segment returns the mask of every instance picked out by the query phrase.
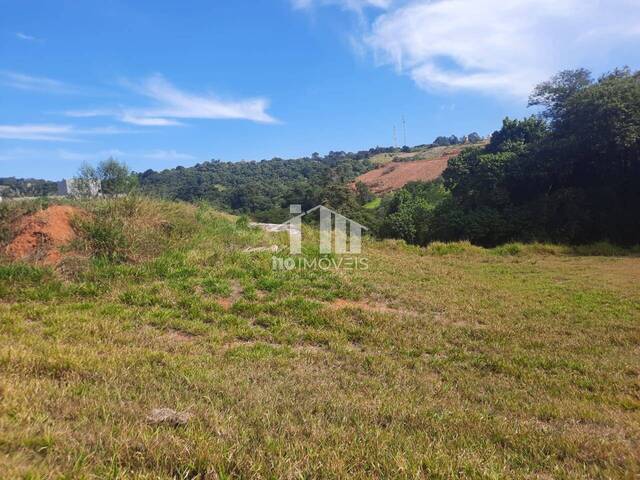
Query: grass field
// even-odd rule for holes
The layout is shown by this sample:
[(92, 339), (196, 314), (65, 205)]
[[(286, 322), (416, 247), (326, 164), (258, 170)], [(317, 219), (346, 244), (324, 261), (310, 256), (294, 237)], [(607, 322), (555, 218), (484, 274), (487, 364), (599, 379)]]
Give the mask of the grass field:
[[(424, 250), (395, 242), (364, 241), (369, 270), (316, 270), (272, 271), (271, 253), (243, 253), (248, 246), (286, 245), (286, 236), (274, 237), (246, 227), (244, 223), (204, 207), (179, 213), (182, 223), (192, 217), (193, 228), (183, 228), (182, 239), (132, 263), (103, 260), (59, 271), (22, 264), (0, 263), (0, 478), (208, 479), (223, 478), (636, 478), (640, 473), (640, 257), (629, 255), (598, 256), (601, 247), (579, 251), (541, 245), (479, 249), (466, 244), (436, 244)], [(152, 409), (166, 407), (192, 415), (184, 426), (151, 425), (146, 417)], [(305, 255), (315, 257), (314, 231), (305, 231)]]

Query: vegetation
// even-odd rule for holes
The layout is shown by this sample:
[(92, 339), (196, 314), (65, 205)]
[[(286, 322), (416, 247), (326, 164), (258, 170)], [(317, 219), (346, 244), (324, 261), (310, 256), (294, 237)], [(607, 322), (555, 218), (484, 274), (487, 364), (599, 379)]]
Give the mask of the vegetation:
[(163, 201), (154, 201), (133, 195), (120, 199), (102, 199), (79, 203), (87, 215), (76, 219), (76, 229), (81, 236), (74, 246), (78, 253), (87, 257), (119, 263), (124, 262), (138, 262), (155, 257), (188, 237), (195, 229), (196, 209), (193, 205)]
[(323, 157), (317, 154), (300, 159), (286, 160), (277, 158), (255, 162), (207, 162), (188, 168), (179, 167), (175, 169), (156, 172), (149, 170), (139, 175), (141, 191), (166, 198), (190, 201), (205, 200), (223, 209), (241, 213), (250, 213), (258, 219), (274, 222), (283, 221), (289, 217), (289, 204), (302, 204), (305, 209), (311, 208), (319, 203), (331, 188), (345, 184), (373, 167), (369, 160), (371, 156), (394, 149), (377, 148), (356, 153), (332, 152)]
[(468, 135), (466, 135), (460, 138), (455, 135), (452, 135), (448, 137), (444, 136), (440, 136), (435, 139), (432, 145), (441, 147), (446, 146), (450, 146), (469, 143), (478, 143), (482, 141), (482, 137), (476, 132), (473, 132)]
[(34, 197), (52, 195), (57, 192), (57, 186), (56, 182), (37, 179), (24, 179), (12, 177), (0, 178), (0, 197), (14, 198), (17, 197)]
[[(195, 166), (133, 175), (126, 166), (110, 159), (94, 167), (85, 164), (79, 177), (88, 181), (101, 180), (106, 195), (116, 195), (132, 191), (137, 183), (141, 192), (172, 200), (205, 201), (223, 210), (250, 215), (259, 221), (280, 222), (289, 218), (289, 204), (301, 204), (305, 210), (322, 203), (366, 225), (378, 236), (396, 238), (422, 245), (435, 241), (469, 241), (475, 245), (492, 246), (513, 242), (548, 242), (568, 244), (587, 244), (606, 241), (621, 245), (640, 244), (640, 101), (640, 73), (621, 68), (594, 81), (587, 70), (564, 71), (535, 88), (529, 104), (542, 108), (541, 114), (520, 120), (505, 119), (501, 129), (493, 133), (489, 143), (474, 147), (472, 143), (482, 140), (476, 132), (464, 137), (438, 137), (430, 147), (377, 148), (355, 153), (336, 152), (291, 160), (274, 159), (257, 162), (207, 162)], [(470, 144), (458, 157), (451, 160), (442, 180), (431, 186), (410, 185), (381, 201), (377, 201), (364, 183), (351, 184), (358, 175), (390, 161), (411, 161), (441, 154), (449, 145)], [(20, 185), (32, 192), (51, 187), (45, 183), (13, 181), (12, 193)]]
[[(384, 229), (383, 234), (423, 244), (433, 241), (468, 240), (477, 245), (493, 246), (514, 241), (549, 241), (558, 243), (581, 244), (608, 240), (625, 246), (640, 243), (640, 100), (640, 74), (622, 68), (593, 81), (586, 70), (564, 72), (535, 88), (530, 104), (544, 107), (543, 115), (520, 120), (506, 119), (486, 147), (468, 149), (452, 160), (443, 175), (444, 185), (448, 193), (429, 215), (404, 216), (413, 222), (402, 230)], [(407, 203), (410, 195), (413, 203), (420, 201), (420, 193), (406, 189), (396, 194), (398, 200), (386, 204), (391, 208), (382, 214), (398, 215), (398, 203)]]
[(377, 233), (381, 236), (387, 238), (399, 238), (411, 243), (426, 245), (432, 236), (430, 228), (436, 206), (449, 196), (441, 180), (428, 183), (424, 182), (411, 182), (395, 194), (384, 199), (378, 208), (384, 213), (381, 223), (377, 225)]
[[(271, 253), (244, 253), (247, 248), (278, 244), (286, 257), (287, 235), (268, 235), (209, 207), (131, 197), (75, 202), (94, 216), (69, 255), (84, 255), (89, 260), (73, 271), (68, 259), (56, 270), (0, 261), (0, 471), (5, 478), (395, 478), (617, 478), (639, 474), (640, 402), (638, 398), (639, 355), (640, 259), (617, 247), (602, 244), (590, 247), (589, 253), (615, 256), (582, 256), (566, 247), (514, 244), (488, 250), (466, 243), (434, 243), (424, 249), (400, 241), (364, 239), (369, 270), (272, 270)], [(146, 418), (154, 408), (169, 408), (192, 415), (186, 425), (154, 424)], [(125, 255), (104, 255), (96, 230), (108, 230), (126, 242)], [(317, 231), (304, 225), (304, 255), (317, 259)], [(158, 247), (159, 228), (176, 234)], [(131, 216), (137, 224), (156, 214), (133, 233)]]
[(113, 196), (129, 194), (135, 189), (138, 183), (138, 178), (128, 167), (125, 163), (120, 162), (113, 158), (102, 161), (95, 167), (88, 163), (84, 163), (80, 168), (77, 175), (74, 179), (76, 188), (80, 196), (87, 197), (92, 196), (92, 190), (94, 185), (99, 185), (101, 194), (107, 196)]

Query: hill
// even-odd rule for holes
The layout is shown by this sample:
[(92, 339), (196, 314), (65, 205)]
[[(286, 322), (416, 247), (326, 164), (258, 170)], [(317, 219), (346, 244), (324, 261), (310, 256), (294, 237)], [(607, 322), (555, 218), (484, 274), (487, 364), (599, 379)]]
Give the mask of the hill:
[[(619, 478), (640, 472), (640, 401), (638, 397), (639, 354), (640, 258), (606, 245), (578, 248), (514, 244), (488, 250), (460, 243), (413, 247), (398, 241), (363, 240), (368, 269), (272, 269), (272, 252), (249, 253), (248, 248), (279, 246), (278, 256), (287, 256), (287, 236), (250, 229), (245, 221), (203, 206), (132, 198), (74, 203), (86, 216), (72, 221), (76, 234), (56, 267), (0, 260), (0, 471), (5, 478), (421, 478), (530, 478), (534, 477)], [(3, 212), (9, 242), (14, 222), (24, 214), (35, 215), (41, 206), (20, 202), (20, 212)], [(304, 258), (317, 259), (317, 231), (304, 225)]]
[(149, 170), (139, 175), (140, 185), (143, 192), (167, 198), (189, 201), (206, 200), (224, 209), (245, 213), (250, 213), (274, 222), (287, 214), (289, 204), (298, 203), (309, 209), (321, 202), (325, 188), (335, 184), (344, 184), (351, 181), (360, 174), (373, 168), (369, 158), (378, 154), (398, 150), (389, 148), (376, 148), (355, 153), (331, 152), (325, 156), (318, 155), (288, 160), (277, 158), (259, 161), (231, 162), (211, 161), (187, 168), (180, 167), (159, 172)]
[[(373, 193), (380, 195), (400, 189), (408, 183), (416, 181), (431, 181), (439, 178), (447, 167), (449, 160), (470, 146), (457, 145), (453, 146), (431, 147), (407, 152), (378, 154), (370, 159), (376, 168), (356, 177), (356, 182), (361, 182), (368, 186)], [(471, 146), (484, 146), (483, 142)]]

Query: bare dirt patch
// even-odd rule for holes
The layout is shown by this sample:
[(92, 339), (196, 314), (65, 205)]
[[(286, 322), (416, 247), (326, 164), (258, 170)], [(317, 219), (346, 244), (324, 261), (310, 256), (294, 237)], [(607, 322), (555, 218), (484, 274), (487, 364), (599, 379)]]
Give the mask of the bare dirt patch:
[(193, 341), (197, 337), (190, 333), (174, 329), (170, 329), (160, 336), (160, 338), (163, 342), (167, 342), (172, 344), (177, 343), (184, 343)]
[(231, 292), (229, 296), (225, 298), (221, 298), (216, 301), (223, 309), (228, 310), (235, 304), (235, 302), (241, 298), (243, 291), (242, 286), (237, 281), (233, 281), (231, 285)]
[(400, 314), (407, 313), (406, 311), (395, 309), (383, 304), (373, 302), (361, 301), (355, 301), (342, 299), (338, 299), (329, 304), (329, 308), (336, 310), (351, 308), (361, 309), (361, 310), (380, 313), (385, 313)]
[(401, 162), (392, 162), (357, 177), (356, 181), (360, 181), (364, 183), (376, 194), (382, 194), (399, 189), (408, 183), (414, 181), (430, 181), (439, 178), (447, 167), (449, 160), (457, 155), (462, 151), (459, 149), (454, 149), (444, 152), (439, 158)]
[(76, 235), (72, 227), (72, 218), (83, 213), (80, 209), (66, 205), (56, 205), (19, 219), (14, 227), (15, 234), (14, 239), (5, 247), (5, 252), (12, 260), (30, 260), (47, 265), (57, 265), (61, 259), (60, 247), (65, 246), (74, 239)]

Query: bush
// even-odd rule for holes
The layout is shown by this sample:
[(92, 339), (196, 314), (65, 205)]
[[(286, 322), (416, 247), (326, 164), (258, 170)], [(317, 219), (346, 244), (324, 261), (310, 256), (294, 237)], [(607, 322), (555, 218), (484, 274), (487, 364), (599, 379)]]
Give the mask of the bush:
[(518, 243), (509, 243), (496, 247), (492, 251), (493, 253), (502, 256), (514, 256), (522, 254), (524, 249), (522, 244)]
[(89, 214), (86, 218), (77, 220), (76, 227), (79, 233), (80, 248), (93, 257), (106, 259), (112, 262), (130, 261), (135, 262), (142, 261), (157, 257), (173, 245), (194, 233), (198, 224), (196, 207), (183, 203), (169, 202), (134, 196), (121, 198), (103, 199), (84, 202), (82, 205)]
[(76, 224), (86, 247), (93, 257), (103, 258), (115, 262), (123, 261), (127, 260), (127, 253), (129, 249), (129, 244), (124, 232), (124, 223), (121, 219), (106, 215), (95, 216), (90, 219), (78, 220)]

